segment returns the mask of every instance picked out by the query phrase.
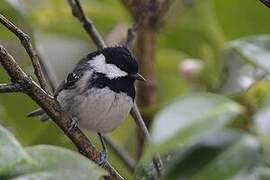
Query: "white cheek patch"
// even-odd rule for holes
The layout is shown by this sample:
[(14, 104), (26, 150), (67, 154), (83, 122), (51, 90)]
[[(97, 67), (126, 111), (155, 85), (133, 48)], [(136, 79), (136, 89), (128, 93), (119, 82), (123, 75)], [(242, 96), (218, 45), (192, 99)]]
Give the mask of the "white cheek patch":
[(107, 64), (105, 60), (105, 56), (103, 54), (99, 54), (101, 55), (98, 55), (91, 60), (88, 61), (88, 62), (92, 68), (93, 67), (96, 72), (102, 73), (106, 75), (109, 79), (112, 79), (122, 77), (128, 75), (127, 73), (123, 71), (119, 68), (116, 66), (112, 64)]

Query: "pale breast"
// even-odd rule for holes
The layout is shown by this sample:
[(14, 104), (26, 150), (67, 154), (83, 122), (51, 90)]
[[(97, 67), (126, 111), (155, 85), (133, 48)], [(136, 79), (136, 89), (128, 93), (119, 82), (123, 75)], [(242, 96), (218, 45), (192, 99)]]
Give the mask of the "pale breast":
[(64, 108), (70, 116), (76, 116), (80, 121), (79, 126), (85, 129), (87, 129), (95, 132), (106, 133), (110, 132), (118, 126), (127, 116), (133, 105), (133, 101), (131, 97), (130, 97), (124, 93), (117, 93), (107, 88), (100, 89), (96, 88), (92, 88), (81, 94), (76, 96), (71, 99), (63, 98), (63, 94), (59, 94), (61, 98), (62, 102)]

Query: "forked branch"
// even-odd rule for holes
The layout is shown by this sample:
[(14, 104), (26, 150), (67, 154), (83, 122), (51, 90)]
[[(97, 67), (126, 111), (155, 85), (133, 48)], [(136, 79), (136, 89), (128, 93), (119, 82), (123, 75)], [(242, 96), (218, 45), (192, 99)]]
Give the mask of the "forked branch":
[[(32, 98), (51, 118), (63, 131), (75, 145), (78, 149), (79, 152), (91, 160), (98, 164), (100, 160), (100, 154), (89, 140), (83, 133), (80, 129), (76, 127), (71, 132), (69, 129), (70, 120), (66, 113), (62, 109), (60, 105), (55, 98), (51, 96), (43, 89), (38, 86), (20, 67), (11, 55), (7, 51), (3, 46), (0, 46), (0, 62), (3, 67), (11, 78), (12, 84), (0, 86), (2, 92), (20, 91), (26, 94)], [(5, 18), (4, 16), (0, 14), (0, 22), (8, 28), (12, 32), (18, 37), (20, 38), (23, 44), (33, 63), (33, 66), (37, 72), (37, 74), (42, 74), (38, 59), (34, 49), (29, 40), (27, 35), (22, 31)], [(104, 177), (107, 179), (118, 180), (122, 178), (107, 161), (102, 167), (109, 172), (109, 176)], [(47, 84), (43, 76), (39, 76), (41, 82)]]
[(12, 23), (6, 19), (3, 15), (0, 14), (0, 22), (20, 39), (21, 43), (25, 49), (31, 60), (34, 70), (34, 72), (38, 80), (40, 85), (47, 93), (49, 92), (49, 88), (46, 81), (44, 76), (42, 72), (42, 70), (38, 56), (30, 41), (30, 37), (25, 33), (17, 27)]

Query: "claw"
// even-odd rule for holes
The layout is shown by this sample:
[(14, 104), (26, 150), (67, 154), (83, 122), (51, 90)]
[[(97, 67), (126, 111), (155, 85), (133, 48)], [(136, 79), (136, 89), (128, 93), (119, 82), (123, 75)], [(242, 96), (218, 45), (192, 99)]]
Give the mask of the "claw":
[(68, 127), (68, 131), (71, 131), (78, 126), (79, 122), (79, 119), (77, 117), (73, 117), (71, 120), (71, 121)]
[(103, 151), (100, 152), (100, 159), (99, 164), (102, 168), (107, 162), (107, 158), (108, 158), (107, 152), (103, 150)]
[(97, 133), (101, 142), (101, 143), (103, 149), (100, 153), (100, 160), (99, 165), (102, 167), (104, 167), (107, 162), (108, 157), (107, 152), (107, 150), (103, 135), (101, 133)]

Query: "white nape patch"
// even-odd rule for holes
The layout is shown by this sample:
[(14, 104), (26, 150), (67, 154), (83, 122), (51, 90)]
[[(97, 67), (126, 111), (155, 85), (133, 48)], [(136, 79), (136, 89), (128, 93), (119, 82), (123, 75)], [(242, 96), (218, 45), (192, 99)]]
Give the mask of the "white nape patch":
[(106, 75), (109, 79), (112, 79), (125, 76), (129, 74), (127, 73), (116, 66), (112, 64), (107, 64), (105, 60), (105, 56), (103, 54), (99, 54), (101, 55), (98, 55), (91, 60), (88, 61), (88, 62), (92, 68), (93, 67), (96, 72), (102, 73)]

